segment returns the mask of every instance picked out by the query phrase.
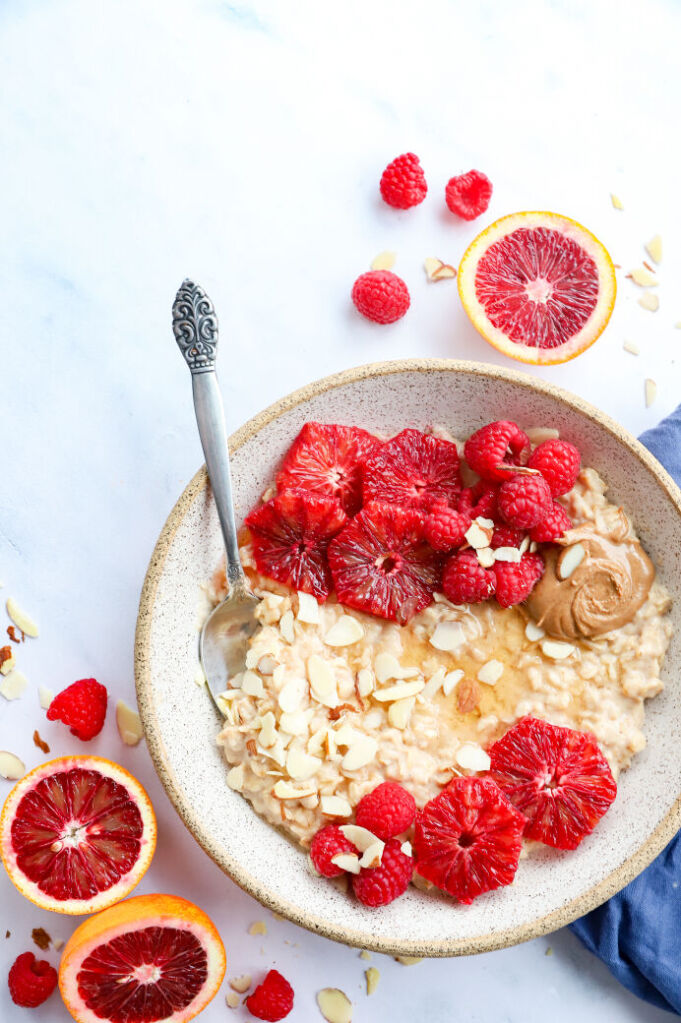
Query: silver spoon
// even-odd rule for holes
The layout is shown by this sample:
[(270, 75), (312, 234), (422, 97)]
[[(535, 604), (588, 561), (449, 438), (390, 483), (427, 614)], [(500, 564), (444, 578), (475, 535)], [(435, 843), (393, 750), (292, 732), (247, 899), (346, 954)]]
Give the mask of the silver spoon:
[(195, 413), (213, 495), (222, 529), (226, 553), (226, 574), (229, 595), (212, 612), (202, 627), (199, 644), (199, 657), (213, 699), (226, 688), (229, 679), (244, 670), (248, 640), (258, 626), (254, 612), (260, 600), (252, 592), (240, 560), (233, 503), (228, 447), (223, 405), (215, 369), (218, 328), (217, 316), (210, 300), (201, 287), (186, 278), (178, 291), (173, 306), (173, 330), (176, 341), (191, 372)]

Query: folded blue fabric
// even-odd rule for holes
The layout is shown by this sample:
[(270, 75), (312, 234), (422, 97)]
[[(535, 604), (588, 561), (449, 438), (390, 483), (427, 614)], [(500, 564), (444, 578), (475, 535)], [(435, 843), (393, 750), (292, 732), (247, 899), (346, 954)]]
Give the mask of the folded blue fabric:
[[(599, 957), (622, 984), (636, 995), (656, 1006), (681, 1015), (681, 865), (681, 834), (679, 834), (640, 876), (602, 906), (572, 924), (570, 928), (590, 951)], [(681, 405), (655, 428), (645, 432), (640, 439), (681, 486)]]

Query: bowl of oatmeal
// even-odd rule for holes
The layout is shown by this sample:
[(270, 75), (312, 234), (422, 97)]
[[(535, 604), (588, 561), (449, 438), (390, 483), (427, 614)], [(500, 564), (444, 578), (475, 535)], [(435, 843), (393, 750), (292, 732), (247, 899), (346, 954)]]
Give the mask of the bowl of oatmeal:
[[(174, 508), (154, 552), (141, 601), (136, 650), (138, 699), (154, 764), (181, 818), (207, 852), (237, 883), (278, 913), (337, 940), (400, 955), (454, 955), (502, 947), (560, 927), (609, 897), (646, 866), (678, 828), (681, 772), (673, 751), (681, 724), (681, 699), (670, 683), (679, 660), (674, 633), (678, 612), (681, 516), (678, 490), (653, 458), (619, 426), (572, 395), (518, 373), (469, 363), (412, 360), (358, 368), (311, 385), (260, 414), (231, 438), (237, 518), (253, 525), (243, 536), (242, 556), (258, 596), (260, 621), (243, 675), (227, 688), (221, 722), (197, 677), (197, 627), (223, 592), (221, 537), (204, 470), (199, 471)], [(406, 430), (425, 433), (453, 451), (485, 423), (512, 420), (537, 445), (557, 435), (581, 451), (580, 474), (558, 502), (570, 521), (556, 543), (535, 542), (528, 528), (517, 548), (507, 536), (493, 538), (494, 523), (482, 505), (467, 519), (462, 564), (474, 560), (476, 573), (499, 581), (495, 600), (462, 600), (457, 578), (435, 581), (435, 559), (421, 556), (393, 607), (395, 589), (358, 596), (352, 537), (339, 521), (328, 527), (332, 583), (317, 577), (297, 588), (263, 573), (257, 547), (263, 495), (271, 502), (282, 459), (305, 423), (338, 423), (362, 429), (382, 443)], [(536, 719), (593, 736), (618, 797), (575, 850), (525, 841), (512, 881), (464, 906), (427, 882), (412, 886), (397, 900), (376, 910), (348, 896), (347, 876), (331, 883), (306, 869), (306, 850), (325, 823), (350, 824), (361, 800), (386, 779), (403, 785), (422, 808), (453, 784), (496, 768), (494, 748), (518, 722)], [(541, 556), (542, 574), (521, 602), (515, 602), (519, 565)], [(411, 528), (410, 509), (402, 508), (389, 522), (370, 521), (363, 532)], [(354, 530), (369, 513), (347, 506)]]

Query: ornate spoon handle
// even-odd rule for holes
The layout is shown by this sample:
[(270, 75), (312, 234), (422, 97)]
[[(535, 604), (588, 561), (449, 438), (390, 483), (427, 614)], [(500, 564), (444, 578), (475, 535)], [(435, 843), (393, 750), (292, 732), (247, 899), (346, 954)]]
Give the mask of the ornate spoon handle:
[(217, 317), (212, 303), (202, 288), (187, 278), (178, 290), (173, 306), (173, 334), (191, 372), (195, 413), (211, 486), (221, 525), (226, 550), (227, 578), (231, 589), (249, 590), (240, 560), (234, 511), (227, 437), (223, 405), (215, 369), (218, 329)]

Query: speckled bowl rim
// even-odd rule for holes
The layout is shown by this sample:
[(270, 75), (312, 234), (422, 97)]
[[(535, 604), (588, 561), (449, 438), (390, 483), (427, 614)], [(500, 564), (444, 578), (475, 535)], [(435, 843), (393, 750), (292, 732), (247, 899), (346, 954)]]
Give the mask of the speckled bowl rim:
[[(242, 863), (218, 849), (184, 797), (180, 781), (170, 767), (152, 696), (150, 638), (157, 589), (173, 539), (189, 510), (208, 485), (205, 465), (192, 478), (170, 513), (151, 556), (141, 595), (135, 639), (135, 680), (139, 708), (152, 761), (161, 782), (184, 824), (215, 863), (249, 894), (272, 911), (313, 932), (343, 943), (391, 955), (442, 957), (482, 953), (518, 944), (558, 929), (590, 911), (627, 885), (657, 856), (681, 827), (681, 795), (650, 836), (625, 862), (589, 890), (560, 908), (531, 922), (490, 935), (431, 943), (406, 939), (368, 938), (365, 932), (331, 923), (279, 897), (253, 877)], [(661, 488), (681, 519), (681, 491), (656, 459), (630, 433), (603, 412), (569, 392), (549, 382), (506, 368), (459, 360), (416, 358), (373, 363), (342, 371), (309, 384), (280, 399), (248, 421), (229, 438), (230, 451), (236, 451), (266, 425), (302, 403), (325, 392), (371, 377), (408, 372), (445, 372), (507, 381), (529, 390), (542, 393), (590, 418), (625, 446), (645, 468), (655, 485)]]

